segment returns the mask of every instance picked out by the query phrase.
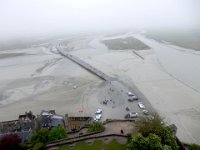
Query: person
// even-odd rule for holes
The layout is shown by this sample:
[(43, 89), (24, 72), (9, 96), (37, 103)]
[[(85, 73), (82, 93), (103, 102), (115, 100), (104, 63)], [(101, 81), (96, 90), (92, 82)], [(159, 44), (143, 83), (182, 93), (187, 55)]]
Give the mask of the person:
[(121, 134), (123, 134), (123, 130), (121, 128)]

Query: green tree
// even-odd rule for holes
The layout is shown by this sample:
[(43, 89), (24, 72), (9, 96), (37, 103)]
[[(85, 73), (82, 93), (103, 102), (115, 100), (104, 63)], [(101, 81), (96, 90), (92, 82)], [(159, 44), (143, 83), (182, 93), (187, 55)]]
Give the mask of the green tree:
[(88, 131), (91, 132), (97, 132), (105, 130), (104, 129), (103, 125), (101, 125), (103, 124), (99, 122), (95, 122), (95, 123), (90, 124)]
[(155, 113), (152, 117), (148, 117), (142, 118), (137, 122), (136, 123), (136, 127), (139, 133), (146, 137), (151, 133), (158, 135), (161, 139), (162, 146), (163, 145), (168, 145), (173, 150), (177, 150), (178, 148), (178, 144), (177, 146), (176, 140), (170, 128), (166, 126), (161, 123), (162, 121), (160, 117), (156, 114)]
[(44, 143), (48, 142), (49, 130), (45, 128), (40, 128), (42, 129), (38, 129), (33, 132), (29, 140), (30, 140), (30, 142), (34, 145), (37, 143)]
[(172, 133), (171, 129), (169, 127), (163, 126), (161, 127), (163, 128), (159, 128), (161, 129), (155, 131), (155, 135), (156, 134), (161, 137), (161, 141), (163, 145), (167, 145), (171, 147), (172, 150), (177, 150), (178, 148), (178, 147), (175, 137)]
[(150, 133), (152, 134), (150, 134), (146, 137), (143, 136), (139, 134), (132, 137), (132, 138), (128, 143), (128, 150), (171, 150), (171, 148), (169, 146), (165, 145), (163, 146), (161, 142), (161, 138), (158, 135), (154, 134)]
[(145, 145), (147, 145), (147, 149), (150, 150), (161, 150), (164, 148), (162, 146), (160, 137), (156, 135), (151, 133), (151, 135), (150, 133), (146, 140), (147, 144)]
[(154, 133), (160, 130), (162, 127), (163, 126), (161, 122), (162, 122), (160, 116), (155, 113), (153, 116), (149, 117), (145, 117), (139, 118), (141, 119), (136, 122), (136, 127), (139, 133), (140, 133), (144, 136), (148, 136), (150, 133)]
[(50, 131), (48, 137), (49, 141), (52, 141), (62, 139), (67, 137), (67, 133), (65, 128), (59, 126), (57, 127), (53, 127)]
[(188, 148), (188, 150), (200, 150), (200, 145), (195, 144), (191, 144)]
[(145, 137), (143, 137), (143, 136), (139, 134), (140, 135), (133, 136), (131, 140), (129, 140), (128, 147), (129, 150), (147, 150), (147, 143)]

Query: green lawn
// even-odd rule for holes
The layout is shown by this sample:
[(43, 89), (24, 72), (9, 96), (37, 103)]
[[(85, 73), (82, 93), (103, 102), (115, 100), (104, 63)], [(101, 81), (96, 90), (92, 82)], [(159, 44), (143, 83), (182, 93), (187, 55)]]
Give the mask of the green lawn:
[(89, 144), (89, 146), (87, 143), (83, 142), (79, 142), (79, 143), (74, 146), (76, 147), (70, 148), (68, 146), (64, 145), (65, 146), (60, 146), (58, 150), (102, 150), (100, 149), (109, 150), (123, 150), (127, 149), (126, 146), (126, 144), (120, 144), (115, 140), (113, 140), (107, 144), (104, 143), (100, 140), (95, 140), (93, 144)]
[(124, 50), (129, 49), (142, 50), (149, 49), (150, 47), (146, 45), (146, 44), (139, 40), (135, 38), (131, 37), (128, 37), (123, 39), (121, 38), (106, 40), (102, 41), (102, 43), (104, 43), (109, 49), (114, 50)]

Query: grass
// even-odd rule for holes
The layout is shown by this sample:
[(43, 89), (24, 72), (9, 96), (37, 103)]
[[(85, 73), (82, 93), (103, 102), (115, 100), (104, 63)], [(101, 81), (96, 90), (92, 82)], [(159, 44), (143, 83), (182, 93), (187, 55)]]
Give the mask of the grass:
[(191, 49), (200, 51), (200, 30), (193, 30), (195, 29), (191, 30), (179, 30), (173, 31), (175, 30), (163, 31), (149, 31), (145, 34), (149, 37), (162, 42), (162, 40), (166, 41), (178, 46)]
[(104, 43), (109, 49), (114, 50), (124, 50), (128, 49), (143, 50), (151, 48), (139, 40), (135, 38), (131, 37), (128, 37), (123, 39), (121, 38), (113, 39), (109, 40), (105, 40), (101, 42)]
[(110, 141), (108, 144), (106, 144), (100, 140), (95, 140), (92, 144), (88, 144), (84, 142), (80, 142), (77, 144), (72, 148), (68, 147), (70, 146), (63, 145), (65, 146), (60, 146), (58, 150), (102, 150), (100, 149), (109, 150), (123, 150), (127, 149), (126, 146), (126, 144), (121, 144), (119, 143), (115, 140)]

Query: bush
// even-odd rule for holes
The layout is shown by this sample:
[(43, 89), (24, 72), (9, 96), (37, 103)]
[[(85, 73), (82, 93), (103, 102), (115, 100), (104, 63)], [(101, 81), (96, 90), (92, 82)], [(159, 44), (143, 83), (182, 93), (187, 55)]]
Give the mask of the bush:
[(32, 148), (32, 144), (28, 143), (24, 142), (26, 143), (23, 143), (19, 144), (19, 145), (21, 149), (22, 150), (26, 150)]
[(33, 132), (30, 138), (30, 142), (34, 145), (37, 143), (47, 143), (48, 142), (49, 130), (45, 128), (40, 128), (42, 129), (38, 129)]
[(50, 130), (49, 135), (48, 137), (49, 141), (59, 140), (67, 137), (67, 133), (65, 128), (58, 126), (59, 127), (54, 127)]
[(140, 119), (140, 120), (136, 122), (136, 127), (139, 133), (140, 133), (144, 136), (148, 136), (150, 133), (154, 133), (160, 130), (163, 126), (161, 123), (161, 119), (157, 114), (153, 114), (155, 115), (151, 117), (144, 117)]
[(94, 123), (89, 125), (89, 127), (88, 131), (91, 132), (99, 132), (104, 130), (104, 128), (102, 124), (103, 123), (97, 122)]
[(128, 145), (128, 149), (131, 150), (171, 150), (171, 148), (169, 146), (165, 145), (163, 146), (161, 142), (161, 138), (158, 135), (154, 134), (150, 133), (152, 134), (150, 134), (146, 137), (143, 136), (139, 134), (140, 135), (133, 136), (131, 140), (129, 140)]
[(9, 134), (11, 135), (7, 135), (0, 138), (0, 149), (3, 150), (19, 150), (21, 149), (19, 144), (21, 143), (21, 138), (16, 134)]
[(200, 150), (200, 145), (195, 144), (191, 144), (188, 148), (188, 150)]
[(41, 143), (36, 143), (33, 148), (33, 150), (44, 150), (45, 148), (45, 144)]
[(146, 150), (147, 148), (147, 144), (146, 146), (147, 143), (145, 137), (144, 137), (141, 135), (136, 135), (138, 136), (133, 136), (131, 140), (129, 140), (128, 145), (128, 150)]
[(148, 138), (146, 139), (147, 145), (146, 143), (148, 150), (163, 150), (163, 147), (162, 146), (160, 137), (156, 135), (151, 133), (152, 134), (149, 134)]
[(171, 129), (168, 127), (162, 126), (162, 128), (158, 129), (160, 130), (155, 131), (155, 135), (156, 134), (161, 137), (161, 140), (162, 144), (170, 146), (172, 150), (177, 150), (178, 148), (178, 147), (175, 137), (172, 133)]

